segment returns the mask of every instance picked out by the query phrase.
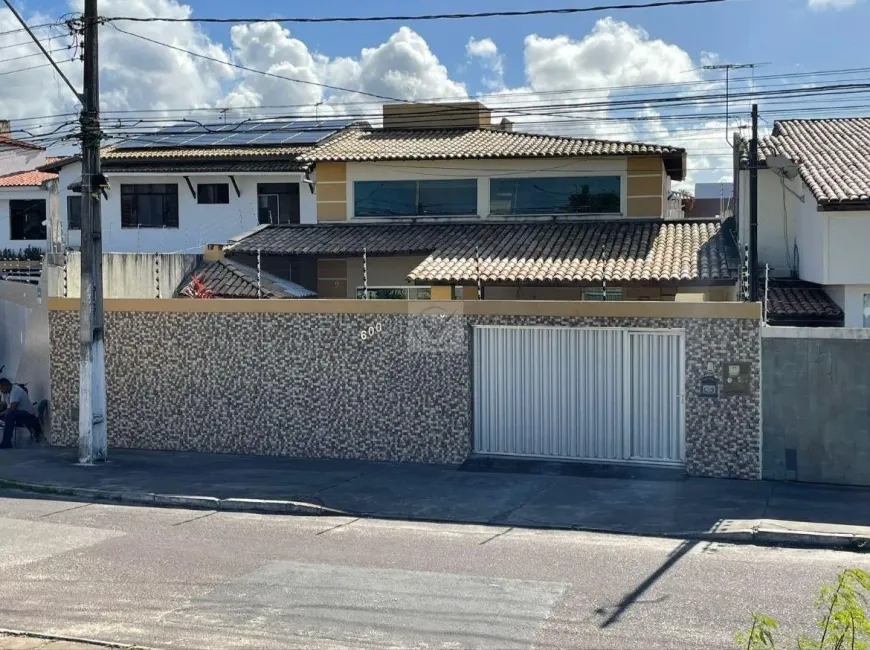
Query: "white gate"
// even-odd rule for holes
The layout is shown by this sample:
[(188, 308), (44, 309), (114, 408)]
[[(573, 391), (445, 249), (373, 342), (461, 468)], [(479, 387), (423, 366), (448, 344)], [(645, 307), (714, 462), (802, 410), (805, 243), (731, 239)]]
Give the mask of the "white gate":
[(677, 464), (684, 461), (684, 420), (683, 403), (684, 369), (683, 331), (640, 330), (605, 328), (479, 326), (474, 329), (474, 452), (481, 454), (628, 462)]

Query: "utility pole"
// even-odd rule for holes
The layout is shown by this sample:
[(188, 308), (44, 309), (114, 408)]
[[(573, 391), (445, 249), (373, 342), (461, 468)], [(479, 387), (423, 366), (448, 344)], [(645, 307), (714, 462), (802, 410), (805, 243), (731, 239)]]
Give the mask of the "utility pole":
[(80, 376), (79, 441), (79, 462), (87, 466), (107, 459), (105, 359), (102, 260), (101, 215), (100, 194), (106, 183), (101, 172), (99, 102), (98, 0), (85, 0), (83, 23), (83, 59), (84, 63), (81, 123), (82, 138), (81, 277), (80, 318)]
[(98, 28), (98, 0), (85, 0), (83, 20), (83, 92), (79, 92), (46, 50), (9, 0), (2, 0), (58, 74), (82, 105), (81, 119), (82, 155), (82, 206), (80, 330), (79, 460), (84, 466), (105, 460), (107, 455), (105, 366), (100, 193), (107, 184), (101, 172), (100, 150), (101, 136), (99, 119)]
[(750, 285), (749, 290), (750, 302), (758, 302), (758, 197), (758, 104), (752, 104), (752, 137), (750, 141), (750, 159), (749, 163), (750, 179), (750, 186), (749, 207), (750, 211), (749, 222), (750, 237), (749, 248), (749, 279)]

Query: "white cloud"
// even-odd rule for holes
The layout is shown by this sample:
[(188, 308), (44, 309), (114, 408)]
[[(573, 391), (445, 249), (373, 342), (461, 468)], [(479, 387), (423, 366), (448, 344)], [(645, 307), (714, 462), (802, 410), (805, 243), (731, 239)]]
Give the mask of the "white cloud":
[(808, 0), (808, 7), (815, 10), (840, 10), (856, 6), (860, 0)]
[(482, 80), (483, 85), (491, 89), (504, 87), (504, 57), (500, 54), (496, 43), (490, 38), (476, 39), (472, 36), (466, 45), (466, 52), (469, 58), (479, 60), (487, 73)]

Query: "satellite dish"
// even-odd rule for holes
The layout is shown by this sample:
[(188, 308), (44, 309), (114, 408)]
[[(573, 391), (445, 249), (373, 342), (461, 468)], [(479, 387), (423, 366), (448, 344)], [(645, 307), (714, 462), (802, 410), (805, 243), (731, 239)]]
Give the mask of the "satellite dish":
[(795, 179), (799, 172), (799, 166), (794, 162), (788, 158), (783, 156), (774, 155), (772, 156), (767, 156), (766, 163), (768, 168), (780, 171), (784, 176), (791, 180)]

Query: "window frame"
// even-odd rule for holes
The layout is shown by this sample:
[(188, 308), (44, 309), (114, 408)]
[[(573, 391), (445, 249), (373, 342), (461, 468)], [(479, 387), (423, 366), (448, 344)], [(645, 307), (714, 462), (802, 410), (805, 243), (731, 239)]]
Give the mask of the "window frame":
[[(180, 208), (179, 189), (177, 183), (125, 183), (120, 186), (121, 218), (121, 228), (129, 230), (146, 228), (149, 229), (176, 229), (180, 228)], [(124, 213), (125, 212), (124, 203), (126, 196), (153, 196), (151, 195), (174, 197), (175, 204), (174, 209), (174, 215), (169, 215), (170, 217), (174, 216), (174, 223), (167, 224), (165, 219), (161, 225), (143, 224), (137, 215), (134, 223), (125, 222)], [(173, 188), (173, 192), (132, 192), (124, 191), (130, 188), (151, 188), (158, 186), (165, 188)]]
[[(19, 199), (9, 198), (9, 238), (10, 242), (46, 241), (48, 236), (47, 229), (47, 225), (40, 225), (48, 220), (48, 208), (46, 199)], [(16, 212), (20, 210), (22, 215), (26, 217), (28, 208), (41, 203), (42, 209), (42, 220), (39, 226), (42, 230), (42, 237), (26, 237), (26, 218), (22, 228), (22, 237), (14, 237), (14, 219), (17, 215)], [(20, 206), (14, 204), (32, 204), (28, 207)]]
[[(468, 176), (466, 177), (430, 178), (406, 178), (372, 179), (360, 178), (349, 181), (351, 188), (351, 201), (353, 218), (369, 220), (380, 219), (390, 220), (397, 219), (464, 219), (479, 217), (480, 183), (480, 178), (476, 176)], [(378, 215), (358, 214), (357, 209), (358, 190), (361, 183), (376, 183), (380, 184), (395, 183), (414, 183), (415, 207), (414, 214), (398, 214), (394, 215), (384, 214)], [(474, 192), (474, 199), (469, 211), (455, 214), (435, 213), (424, 213), (419, 211), (420, 205), (421, 184), (433, 183), (449, 183), (451, 182), (473, 184)]]
[[(67, 201), (67, 231), (81, 231), (81, 209), (82, 195), (69, 195), (66, 197)], [(71, 205), (76, 204), (79, 210), (78, 223), (77, 227), (73, 227)]]
[[(197, 183), (196, 190), (197, 205), (226, 205), (230, 204), (230, 198), (229, 183)], [(206, 201), (202, 199), (209, 193), (203, 191), (203, 188), (212, 188), (211, 192), (215, 192), (215, 188), (220, 188), (220, 196), (216, 197), (217, 198), (223, 199), (223, 193), (226, 192), (226, 200), (212, 200)], [(211, 194), (211, 198), (215, 198), (215, 194)]]
[[(627, 174), (620, 172), (597, 172), (593, 170), (584, 172), (558, 174), (547, 173), (523, 175), (503, 176), (496, 175), (489, 178), (487, 199), (489, 207), (489, 215), (500, 218), (521, 217), (537, 217), (558, 215), (563, 216), (606, 216), (610, 217), (625, 216), (627, 199)], [(618, 211), (612, 212), (570, 212), (553, 210), (546, 212), (522, 212), (500, 211), (494, 210), (494, 185), (500, 181), (535, 181), (555, 179), (599, 179), (602, 178), (613, 178), (618, 179), (619, 185), (618, 197), (619, 205)]]

